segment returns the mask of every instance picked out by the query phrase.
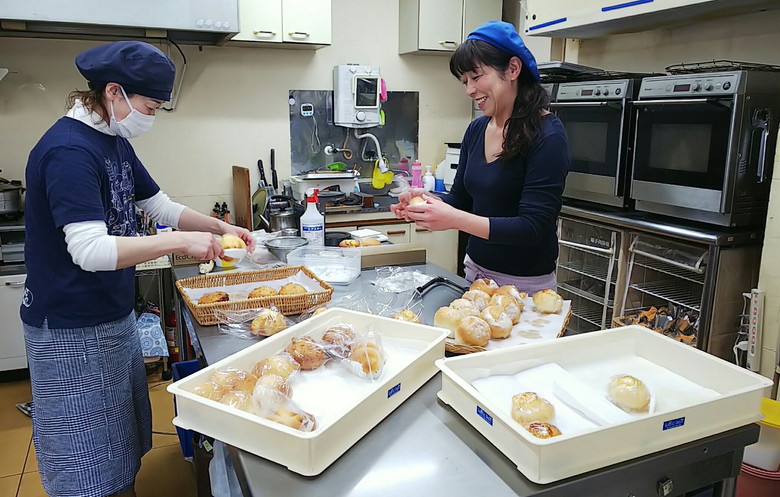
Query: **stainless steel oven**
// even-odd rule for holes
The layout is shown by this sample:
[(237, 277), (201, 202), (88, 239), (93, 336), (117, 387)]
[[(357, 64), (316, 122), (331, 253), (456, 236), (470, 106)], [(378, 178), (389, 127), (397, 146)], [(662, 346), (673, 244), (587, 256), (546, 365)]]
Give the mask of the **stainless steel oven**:
[(636, 95), (640, 79), (619, 79), (560, 83), (551, 107), (562, 122), (566, 130), (571, 154), (571, 165), (564, 192), (566, 197), (620, 207), (629, 207), (628, 187), (629, 183), (628, 173), (630, 169), (628, 163), (633, 126), (631, 101)]
[(635, 103), (636, 113), (636, 133), (633, 154), (633, 174), (630, 191), (638, 210), (724, 226), (746, 226), (762, 224), (766, 215), (777, 134), (777, 121), (780, 110), (780, 72), (748, 71), (712, 72), (643, 78), (638, 99)]

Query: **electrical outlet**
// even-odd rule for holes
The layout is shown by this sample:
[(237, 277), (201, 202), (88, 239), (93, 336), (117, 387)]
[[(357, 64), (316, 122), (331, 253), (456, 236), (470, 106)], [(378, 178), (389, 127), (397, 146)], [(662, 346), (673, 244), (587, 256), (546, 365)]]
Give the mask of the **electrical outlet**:
[(746, 368), (752, 371), (759, 371), (760, 367), (761, 339), (763, 320), (765, 290), (753, 289), (750, 295), (749, 322), (747, 339), (748, 345), (746, 363)]

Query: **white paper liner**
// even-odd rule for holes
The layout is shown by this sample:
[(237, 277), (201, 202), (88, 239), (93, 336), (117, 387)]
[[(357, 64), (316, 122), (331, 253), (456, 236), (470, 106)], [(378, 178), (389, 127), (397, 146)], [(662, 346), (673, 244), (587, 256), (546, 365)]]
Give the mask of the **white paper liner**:
[(195, 303), (204, 295), (217, 291), (223, 291), (229, 294), (230, 300), (238, 300), (247, 299), (250, 292), (260, 286), (268, 286), (278, 291), (287, 283), (298, 283), (307, 289), (307, 292), (319, 292), (324, 290), (318, 281), (308, 276), (303, 271), (299, 271), (290, 277), (266, 281), (256, 281), (233, 285), (216, 286), (208, 288), (183, 288), (184, 293)]
[(533, 299), (529, 296), (524, 301), (524, 307), (521, 313), (519, 322), (513, 327), (509, 337), (502, 339), (491, 339), (485, 349), (491, 350), (553, 339), (559, 335), (563, 327), (565, 319), (571, 307), (571, 301), (564, 300), (561, 312), (554, 314), (544, 314), (537, 311), (533, 304)]

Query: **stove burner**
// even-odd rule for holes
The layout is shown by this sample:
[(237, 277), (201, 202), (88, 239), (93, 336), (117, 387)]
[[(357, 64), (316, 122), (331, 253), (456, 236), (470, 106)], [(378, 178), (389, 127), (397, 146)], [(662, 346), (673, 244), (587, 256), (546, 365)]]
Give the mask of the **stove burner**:
[(664, 69), (671, 75), (684, 74), (730, 71), (759, 71), (776, 72), (780, 71), (780, 66), (775, 65), (725, 60), (714, 60), (710, 61), (687, 63), (682, 63), (669, 66)]
[(604, 71), (581, 73), (542, 74), (540, 78), (540, 83), (555, 83), (578, 82), (624, 79), (640, 79), (646, 77), (662, 75), (657, 73), (638, 73), (614, 71)]

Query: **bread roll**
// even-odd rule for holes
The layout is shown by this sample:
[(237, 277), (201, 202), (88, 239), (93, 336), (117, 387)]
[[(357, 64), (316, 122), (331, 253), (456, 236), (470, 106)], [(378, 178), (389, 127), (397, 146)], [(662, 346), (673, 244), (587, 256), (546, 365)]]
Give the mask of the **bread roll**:
[(381, 245), (381, 243), (378, 239), (367, 237), (369, 238), (365, 238), (361, 239), (361, 246), (367, 247), (368, 246), (377, 246)]
[(469, 300), (463, 298), (459, 298), (452, 301), (449, 305), (450, 308), (461, 311), (465, 315), (479, 315), (479, 310), (473, 302)]
[(410, 199), (409, 204), (410, 205), (415, 205), (426, 204), (427, 202), (425, 199), (420, 196), (415, 196)]
[(300, 284), (294, 283), (287, 283), (280, 289), (279, 294), (282, 295), (289, 295), (306, 294), (307, 292), (306, 288)]
[(450, 337), (454, 338), (454, 333), (461, 320), (465, 316), (462, 311), (448, 307), (440, 307), (434, 315), (434, 327), (444, 328), (450, 330)]
[(329, 354), (338, 358), (345, 358), (349, 356), (352, 347), (355, 341), (355, 335), (351, 327), (347, 325), (335, 325), (326, 330), (322, 337), (323, 346)]
[(232, 368), (225, 368), (227, 369), (218, 370), (212, 373), (210, 381), (216, 385), (216, 389), (225, 393), (229, 391), (235, 391), (239, 390), (251, 393), (258, 378), (252, 374), (245, 371)]
[(283, 315), (277, 311), (270, 309), (264, 309), (259, 312), (257, 316), (250, 324), (250, 331), (253, 335), (268, 336), (275, 334), (287, 328), (287, 323)]
[(534, 305), (539, 312), (544, 313), (558, 313), (562, 310), (563, 298), (554, 291), (550, 289), (546, 289), (536, 292), (533, 296)]
[(490, 296), (494, 295), (493, 294), (499, 287), (495, 281), (491, 279), (484, 278), (480, 278), (475, 280), (470, 286), (470, 290), (481, 290), (485, 292)]
[(544, 422), (537, 422), (529, 424), (526, 428), (531, 434), (538, 438), (546, 439), (561, 435), (560, 430), (555, 426), (551, 424)]
[(209, 381), (205, 383), (197, 386), (193, 388), (193, 393), (200, 396), (213, 400), (220, 401), (225, 392), (223, 389), (217, 387), (216, 383)]
[(480, 313), (487, 306), (490, 299), (490, 297), (485, 291), (479, 290), (468, 290), (463, 295), (463, 299), (471, 301)]
[(493, 295), (505, 295), (511, 297), (520, 303), (522, 303), (527, 295), (525, 292), (520, 292), (515, 285), (503, 285), (496, 289)]
[(286, 350), (300, 366), (302, 370), (312, 370), (321, 366), (325, 361), (327, 357), (324, 348), (309, 337), (301, 337), (292, 339)]
[(292, 390), (285, 378), (278, 375), (269, 373), (258, 378), (255, 390), (259, 388), (266, 388), (275, 390), (289, 397), (292, 397)]
[(294, 360), (290, 354), (285, 353), (281, 353), (277, 355), (271, 356), (256, 363), (251, 372), (255, 376), (260, 377), (269, 374), (277, 375), (286, 380), (294, 373), (300, 369), (300, 365)]
[(488, 323), (491, 333), (491, 338), (496, 339), (506, 338), (510, 335), (513, 324), (510, 318), (504, 310), (504, 308), (498, 305), (486, 307), (482, 312), (480, 317)]
[(219, 401), (220, 403), (248, 412), (254, 412), (252, 398), (249, 393), (242, 391), (235, 391), (233, 392), (227, 392)]
[(502, 307), (511, 320), (513, 325), (519, 322), (522, 309), (524, 305), (523, 301), (517, 301), (513, 298), (507, 295), (494, 294), (489, 301), (489, 306), (497, 305)]
[(611, 378), (608, 384), (608, 394), (611, 401), (626, 412), (648, 412), (651, 396), (647, 387), (641, 380), (629, 375), (623, 375)]
[(248, 298), (259, 298), (263, 297), (274, 296), (278, 294), (277, 290), (271, 287), (267, 286), (261, 286), (254, 289), (248, 294)]
[(312, 313), (312, 317), (322, 313), (328, 310), (328, 308), (326, 307), (319, 307)]
[(229, 296), (226, 292), (220, 291), (212, 292), (204, 295), (198, 300), (198, 304), (207, 304), (226, 301), (229, 301)]
[(315, 417), (310, 414), (303, 412), (296, 412), (286, 408), (281, 408), (265, 418), (270, 420), (297, 430), (309, 432), (315, 430), (317, 426)]
[(246, 249), (246, 245), (244, 241), (240, 237), (230, 234), (223, 234), (221, 237), (220, 243), (223, 249)]
[(410, 322), (419, 323), (420, 321), (419, 317), (415, 313), (409, 309), (403, 309), (392, 316), (390, 316), (394, 319), (401, 320)]
[(540, 397), (534, 392), (523, 392), (512, 397), (512, 405), (511, 414), (513, 419), (522, 425), (526, 426), (532, 423), (548, 423), (552, 421), (555, 415), (555, 410), (551, 403)]
[(351, 239), (346, 239), (339, 242), (339, 247), (346, 248), (356, 248), (361, 246), (361, 242), (359, 240)]
[(489, 323), (479, 317), (473, 316), (465, 316), (460, 322), (456, 328), (455, 333), (455, 340), (459, 343), (466, 345), (479, 346), (483, 347), (488, 344), (491, 334)]
[(378, 374), (385, 363), (386, 359), (384, 355), (377, 345), (369, 342), (354, 347), (349, 357), (349, 360), (359, 363), (364, 374), (371, 375)]

